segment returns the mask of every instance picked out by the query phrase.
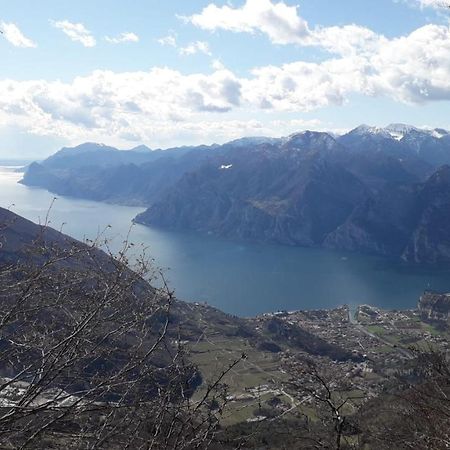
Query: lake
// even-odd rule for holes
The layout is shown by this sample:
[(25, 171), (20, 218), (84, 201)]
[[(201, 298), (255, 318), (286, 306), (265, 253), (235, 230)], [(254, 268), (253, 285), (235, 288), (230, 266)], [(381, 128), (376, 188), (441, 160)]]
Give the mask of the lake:
[[(213, 236), (187, 232), (172, 232), (136, 225), (131, 228), (131, 242), (145, 245), (158, 266), (166, 270), (167, 278), (181, 300), (206, 302), (227, 312), (241, 316), (250, 316), (270, 311), (329, 308), (348, 303), (353, 308), (359, 304), (368, 304), (391, 309), (414, 308), (420, 295), (425, 289), (450, 290), (450, 271), (408, 267), (378, 257), (343, 253), (324, 250), (261, 244), (246, 244), (219, 239)], [(143, 208), (121, 206), (64, 197), (59, 197), (54, 203), (50, 212), (50, 225), (78, 239), (94, 238), (109, 225), (108, 234), (117, 249), (129, 231), (132, 220)], [(22, 175), (2, 166), (0, 170), (0, 206), (5, 207), (35, 222), (44, 221), (54, 195), (43, 189), (26, 187), (17, 183)]]

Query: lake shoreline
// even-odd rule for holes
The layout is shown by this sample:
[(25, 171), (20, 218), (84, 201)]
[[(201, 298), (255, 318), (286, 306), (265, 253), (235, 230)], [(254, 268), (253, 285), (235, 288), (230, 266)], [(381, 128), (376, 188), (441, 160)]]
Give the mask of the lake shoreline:
[[(158, 266), (166, 270), (167, 277), (179, 298), (193, 302), (205, 302), (228, 313), (244, 317), (249, 317), (279, 310), (291, 310), (332, 309), (343, 304), (354, 306), (368, 304), (385, 309), (409, 309), (415, 307), (419, 296), (427, 289), (450, 290), (450, 271), (403, 265), (376, 256), (311, 248), (231, 241), (208, 234), (162, 230), (134, 224), (131, 233), (132, 242), (146, 247)], [(109, 204), (67, 197), (58, 196), (50, 215), (50, 226), (59, 229), (64, 221), (63, 232), (81, 240), (94, 237), (112, 224), (108, 234), (118, 248), (130, 228), (132, 219), (142, 208)], [(37, 223), (45, 217), (54, 195), (41, 188), (30, 188), (17, 183), (21, 175), (11, 170), (5, 171), (0, 168), (0, 206), (8, 207), (14, 204), (13, 211)]]

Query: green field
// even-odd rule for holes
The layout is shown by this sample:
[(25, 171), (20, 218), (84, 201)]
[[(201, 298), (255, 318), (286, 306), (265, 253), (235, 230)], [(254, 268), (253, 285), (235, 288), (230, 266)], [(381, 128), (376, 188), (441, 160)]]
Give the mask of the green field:
[(262, 404), (274, 397), (280, 397), (285, 404), (292, 405), (292, 400), (285, 395), (279, 392), (280, 386), (288, 380), (288, 375), (280, 370), (280, 357), (276, 354), (260, 351), (252, 347), (245, 339), (237, 337), (225, 338), (212, 337), (189, 346), (190, 358), (198, 367), (204, 379), (203, 384), (194, 396), (194, 400), (201, 398), (204, 394), (208, 384), (215, 381), (233, 362), (241, 359), (243, 352), (247, 356), (222, 379), (228, 386), (228, 395), (232, 398), (229, 402), (222, 422), (227, 425), (244, 421), (253, 418)]

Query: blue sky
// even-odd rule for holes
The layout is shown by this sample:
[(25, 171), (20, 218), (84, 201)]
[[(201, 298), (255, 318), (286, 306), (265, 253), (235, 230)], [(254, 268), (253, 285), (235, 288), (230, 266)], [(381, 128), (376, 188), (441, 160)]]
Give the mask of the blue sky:
[(43, 157), (63, 146), (93, 140), (128, 148), (144, 143), (154, 148), (185, 144), (221, 142), (245, 135), (285, 135), (301, 129), (345, 130), (364, 123), (383, 125), (392, 122), (405, 122), (420, 126), (450, 127), (450, 40), (449, 15), (439, 0), (295, 0), (206, 0), (137, 0), (129, 1), (16, 0), (3, 3), (0, 9), (0, 49), (2, 60), (0, 68), (0, 158)]

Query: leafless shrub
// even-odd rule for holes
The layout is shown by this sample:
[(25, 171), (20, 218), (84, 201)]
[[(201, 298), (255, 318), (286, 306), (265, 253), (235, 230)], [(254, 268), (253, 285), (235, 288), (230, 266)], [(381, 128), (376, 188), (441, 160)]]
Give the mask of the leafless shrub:
[[(108, 249), (108, 242), (101, 239), (83, 244), (60, 235), (60, 239), (48, 238), (54, 231), (44, 227), (18, 261), (3, 263), (0, 268), (0, 439), (3, 448), (102, 448), (115, 449), (206, 448), (213, 439), (226, 396), (225, 387), (221, 383), (223, 377), (238, 361), (228, 368), (209, 386), (201, 399), (194, 401), (191, 396), (201, 379), (196, 367), (190, 363), (171, 326), (171, 316), (175, 299), (161, 272), (155, 270), (144, 255), (136, 259), (130, 271), (128, 255), (133, 245), (127, 239), (116, 256), (99, 251), (99, 244)], [(148, 279), (159, 282), (161, 288), (155, 289), (143, 280)], [(213, 411), (208, 406), (212, 400), (220, 406)], [(12, 224), (2, 224), (4, 229)]]
[(411, 362), (410, 369), (398, 375), (398, 383), (394, 392), (390, 392), (373, 402), (363, 414), (363, 431), (368, 444), (380, 449), (388, 449), (392, 448), (421, 450), (434, 449), (438, 450), (450, 448), (450, 367), (448, 357), (444, 352), (431, 348), (424, 350), (413, 350), (415, 357)]
[(347, 378), (338, 376), (338, 371), (331, 372), (317, 365), (313, 360), (303, 358), (290, 364), (290, 372), (293, 376), (290, 385), (290, 389), (299, 399), (299, 404), (306, 404), (313, 408), (318, 420), (314, 422), (307, 420), (304, 435), (305, 442), (309, 440), (304, 448), (331, 449), (354, 449), (359, 448), (358, 433), (353, 417), (354, 413), (357, 411), (366, 395), (360, 391), (356, 391)]

